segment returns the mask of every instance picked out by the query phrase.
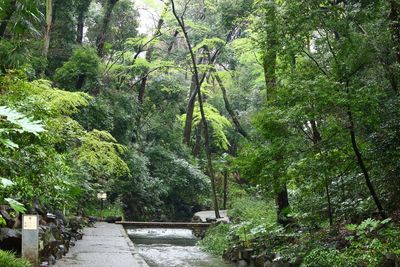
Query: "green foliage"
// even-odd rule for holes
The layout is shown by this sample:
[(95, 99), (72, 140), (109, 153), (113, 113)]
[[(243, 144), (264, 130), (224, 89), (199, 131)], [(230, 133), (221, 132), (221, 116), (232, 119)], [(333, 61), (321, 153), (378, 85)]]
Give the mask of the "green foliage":
[(6, 203), (8, 203), (13, 210), (20, 213), (25, 213), (26, 209), (24, 208), (23, 204), (22, 204), (19, 202), (11, 198), (6, 198), (4, 199)]
[[(206, 102), (204, 106), (204, 111), (207, 121), (210, 125), (213, 131), (213, 142), (220, 148), (227, 150), (228, 148), (229, 142), (224, 131), (228, 128), (232, 126), (230, 122), (226, 117), (222, 116), (216, 108)], [(192, 128), (202, 123), (199, 105), (196, 105), (194, 111)], [(186, 120), (186, 113), (181, 118), (183, 122)]]
[(87, 133), (81, 138), (82, 145), (76, 150), (76, 158), (77, 162), (81, 167), (86, 169), (92, 176), (101, 179), (106, 179), (110, 177), (117, 177), (129, 173), (129, 169), (127, 165), (121, 157), (125, 151), (124, 146), (120, 145), (109, 133), (96, 130)]
[(349, 236), (346, 238), (350, 244), (343, 249), (339, 250), (331, 246), (325, 247), (319, 245), (310, 251), (305, 258), (303, 265), (306, 266), (380, 266), (385, 258), (385, 256), (389, 254), (400, 255), (399, 238), (400, 231), (398, 226), (390, 223), (390, 219), (380, 221), (369, 218), (365, 220), (359, 225), (348, 225), (347, 228), (352, 230), (354, 235)]
[(4, 106), (0, 106), (0, 143), (4, 145), (5, 147), (10, 148), (18, 148), (18, 145), (11, 140), (9, 136), (15, 133), (25, 133), (23, 132), (31, 133), (36, 135), (41, 132), (45, 131), (42, 124), (38, 121), (34, 121), (28, 118), (24, 115), (14, 110)]
[(101, 210), (99, 201), (97, 201), (97, 203), (90, 205), (86, 206), (84, 210), (85, 217), (86, 216), (93, 216), (99, 218), (104, 217), (102, 218), (113, 217), (123, 217), (124, 214), (121, 203), (117, 202), (113, 203), (108, 203), (107, 200), (104, 204), (104, 207), (102, 211)]
[(21, 259), (16, 258), (16, 257), (13, 253), (1, 250), (0, 251), (0, 266), (9, 267), (31, 267), (31, 265), (28, 261)]
[(97, 54), (96, 50), (90, 47), (82, 47), (75, 49), (71, 57), (61, 68), (57, 69), (55, 74), (54, 79), (60, 87), (72, 90), (80, 90), (83, 84), (79, 84), (79, 79), (85, 79), (85, 83), (94, 86), (98, 77), (100, 69), (100, 60)]
[(228, 249), (231, 245), (228, 238), (226, 237), (229, 235), (230, 231), (230, 225), (228, 224), (220, 224), (215, 226), (208, 229), (205, 237), (197, 243), (204, 249), (204, 250), (211, 253), (215, 255), (222, 255), (224, 251)]

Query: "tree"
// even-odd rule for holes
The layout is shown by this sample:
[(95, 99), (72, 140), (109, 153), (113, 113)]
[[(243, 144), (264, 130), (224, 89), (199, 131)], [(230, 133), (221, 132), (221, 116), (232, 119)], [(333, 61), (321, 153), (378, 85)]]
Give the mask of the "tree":
[[(213, 202), (215, 214), (216, 218), (220, 218), (218, 203), (216, 192), (215, 178), (211, 155), (209, 140), (209, 132), (207, 120), (205, 115), (203, 101), (203, 97), (201, 91), (201, 80), (199, 75), (198, 68), (195, 55), (187, 32), (185, 26), (184, 17), (178, 15), (175, 5), (174, 0), (171, 0), (172, 10), (175, 17), (184, 35), (186, 42), (190, 55), (193, 66), (194, 75), (196, 87), (195, 86), (194, 93), (198, 95), (198, 100), (200, 109), (201, 117), (203, 124), (204, 135), (205, 143), (205, 148), (207, 157), (208, 173), (210, 177), (211, 181), (212, 190), (213, 196)], [(183, 14), (186, 12), (184, 10)]]

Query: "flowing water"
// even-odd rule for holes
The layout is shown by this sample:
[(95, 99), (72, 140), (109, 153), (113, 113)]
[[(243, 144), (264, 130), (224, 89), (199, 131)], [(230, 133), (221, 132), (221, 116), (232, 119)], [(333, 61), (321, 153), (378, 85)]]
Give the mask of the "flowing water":
[(185, 229), (129, 229), (127, 231), (129, 236), (135, 245), (135, 248), (148, 264), (151, 267), (225, 267), (229, 266), (221, 259), (203, 251), (196, 245), (198, 239), (192, 235), (192, 231)]

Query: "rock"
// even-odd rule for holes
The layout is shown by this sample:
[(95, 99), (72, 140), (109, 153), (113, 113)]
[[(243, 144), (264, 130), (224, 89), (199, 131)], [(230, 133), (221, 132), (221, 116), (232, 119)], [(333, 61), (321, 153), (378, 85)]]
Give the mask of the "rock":
[(387, 255), (386, 255), (384, 260), (383, 263), (379, 266), (386, 267), (398, 267), (400, 266), (400, 262), (398, 257), (394, 254), (389, 254)]
[(43, 241), (43, 248), (40, 252), (41, 257), (44, 258), (48, 257), (57, 252), (57, 245), (58, 243), (52, 232), (51, 228), (47, 226), (41, 226), (41, 229), (43, 229), (43, 233), (39, 232), (40, 234), (40, 238), (42, 243)]
[(118, 221), (122, 221), (122, 217), (118, 216), (120, 217), (114, 216), (110, 216), (106, 218), (105, 221), (109, 223), (114, 223)]
[(273, 266), (271, 260), (270, 262), (269, 260), (265, 262), (263, 266), (264, 267), (272, 267)]
[(251, 259), (252, 254), (253, 256), (253, 252), (254, 250), (252, 249), (243, 249), (241, 252), (241, 258), (247, 261), (248, 263)]
[(50, 266), (51, 266), (55, 264), (56, 262), (56, 258), (52, 255), (51, 254), (48, 258), (49, 267)]
[(6, 222), (7, 227), (12, 228), (13, 228), (14, 224), (15, 224), (15, 220), (11, 217), (7, 211), (8, 210), (0, 210), (0, 214)]
[(32, 207), (30, 209), (28, 213), (29, 214), (38, 214), (43, 216), (44, 218), (46, 215), (45, 209), (41, 206), (37, 200), (35, 200)]
[(79, 217), (74, 217), (70, 218), (68, 226), (71, 228), (72, 232), (76, 232), (83, 227), (83, 222), (82, 217), (78, 216)]
[(217, 219), (213, 218), (211, 218), (207, 217), (206, 220), (207, 223), (213, 223), (217, 222)]
[(198, 223), (201, 223), (202, 222), (201, 217), (195, 215), (194, 217), (193, 215), (192, 222)]
[(92, 216), (90, 216), (88, 217), (90, 225), (91, 224), (95, 224), (93, 223), (97, 222), (97, 218)]
[(237, 262), (237, 267), (248, 267), (249, 266), (247, 262), (245, 260), (241, 260)]
[(21, 230), (16, 229), (4, 228), (0, 228), (0, 249), (13, 251), (18, 252), (22, 251), (21, 250), (21, 243), (22, 241)]
[(59, 211), (55, 211), (54, 213), (57, 219), (62, 221), (62, 224), (66, 225), (68, 224), (68, 220), (64, 215), (63, 213)]
[(51, 213), (48, 213), (46, 214), (47, 222), (55, 222), (56, 218), (56, 215)]

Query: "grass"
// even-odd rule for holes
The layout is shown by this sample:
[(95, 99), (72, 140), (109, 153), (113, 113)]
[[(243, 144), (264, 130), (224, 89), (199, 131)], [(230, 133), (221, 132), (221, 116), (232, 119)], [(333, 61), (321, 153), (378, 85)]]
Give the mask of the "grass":
[(16, 257), (15, 254), (12, 253), (7, 251), (0, 250), (0, 266), (5, 267), (31, 267), (32, 265), (27, 261)]

